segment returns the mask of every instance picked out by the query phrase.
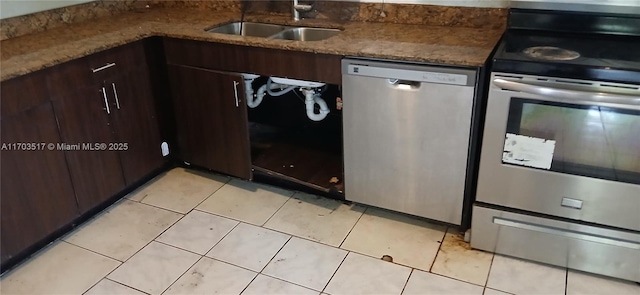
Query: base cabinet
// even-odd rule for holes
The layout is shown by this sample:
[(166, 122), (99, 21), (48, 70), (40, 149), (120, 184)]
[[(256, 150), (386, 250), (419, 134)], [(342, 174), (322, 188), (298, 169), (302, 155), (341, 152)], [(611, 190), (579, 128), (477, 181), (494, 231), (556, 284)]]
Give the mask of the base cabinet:
[(53, 109), (43, 85), (44, 80), (41, 74), (34, 74), (3, 82), (1, 86), (2, 90), (2, 116), (0, 120), (2, 139), (2, 149), (0, 153), (0, 175), (1, 183), (0, 206), (0, 239), (1, 243), (0, 250), (1, 262), (3, 263), (67, 224), (79, 215), (73, 188), (64, 152), (50, 149), (47, 144), (61, 142)]
[(111, 126), (115, 136), (115, 144), (109, 147), (118, 151), (123, 174), (126, 185), (130, 185), (140, 180), (152, 171), (161, 167), (166, 162), (160, 149), (163, 141), (160, 131), (156, 107), (151, 87), (150, 74), (145, 66), (132, 69), (113, 80), (111, 86), (117, 90), (119, 104), (112, 113), (111, 120)]
[(243, 83), (240, 75), (177, 65), (168, 65), (170, 84), (176, 118), (179, 150), (182, 160), (191, 164), (246, 179), (251, 178), (251, 164), (246, 103), (244, 99)]
[[(141, 42), (129, 45), (55, 67), (57, 75), (50, 75), (49, 84), (63, 142), (70, 145), (79, 144), (78, 150), (70, 150), (66, 152), (80, 210), (82, 214), (100, 204), (164, 164), (160, 146), (162, 142), (159, 131), (149, 73), (144, 60), (131, 60), (128, 56), (145, 56)], [(75, 78), (86, 83), (70, 87), (57, 81)], [(88, 151), (82, 144), (92, 147)]]
[(136, 42), (3, 82), (1, 86), (1, 167), (0, 224), (2, 269), (22, 258), (33, 247), (52, 238), (56, 231), (68, 226), (82, 215), (103, 205), (124, 190), (163, 166), (167, 161), (161, 153), (162, 138), (159, 128), (152, 80), (145, 57), (145, 42)]
[[(65, 151), (69, 166), (69, 170), (72, 177), (80, 211), (85, 212), (98, 205), (126, 187), (122, 172), (118, 151), (104, 150), (94, 145), (98, 144), (115, 142), (115, 137), (109, 122), (109, 116), (104, 109), (105, 105), (101, 87), (93, 86), (88, 86), (67, 96), (56, 98), (53, 102), (61, 133), (61, 143), (70, 150)], [(92, 149), (87, 149), (84, 145), (90, 145)]]

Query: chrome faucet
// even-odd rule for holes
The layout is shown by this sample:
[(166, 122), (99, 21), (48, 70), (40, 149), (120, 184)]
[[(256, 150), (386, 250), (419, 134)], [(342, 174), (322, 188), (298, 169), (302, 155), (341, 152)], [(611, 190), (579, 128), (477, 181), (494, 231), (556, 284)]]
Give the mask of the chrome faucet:
[(292, 12), (294, 21), (299, 21), (300, 19), (300, 12), (306, 12), (311, 11), (312, 7), (312, 5), (304, 4), (299, 4), (298, 0), (293, 0), (292, 8)]

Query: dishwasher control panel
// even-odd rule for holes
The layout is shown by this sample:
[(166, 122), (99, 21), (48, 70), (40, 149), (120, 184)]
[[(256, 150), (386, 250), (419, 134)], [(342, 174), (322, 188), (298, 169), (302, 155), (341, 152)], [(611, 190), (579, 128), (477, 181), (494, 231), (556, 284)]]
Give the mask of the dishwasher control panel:
[(412, 69), (413, 65), (408, 68), (404, 69), (391, 68), (373, 65), (348, 64), (344, 74), (383, 78), (421, 82), (466, 86), (471, 86), (475, 81), (475, 76), (469, 76), (468, 71), (461, 71), (458, 73), (459, 70), (446, 68), (446, 71), (440, 70), (434, 67), (433, 70), (429, 69), (428, 71), (422, 70)]

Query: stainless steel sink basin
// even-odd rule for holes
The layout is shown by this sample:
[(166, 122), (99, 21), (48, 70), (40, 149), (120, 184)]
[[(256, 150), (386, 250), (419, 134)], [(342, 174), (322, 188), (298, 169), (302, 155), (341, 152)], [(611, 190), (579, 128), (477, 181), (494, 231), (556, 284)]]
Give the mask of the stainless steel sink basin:
[(233, 22), (227, 24), (212, 28), (207, 30), (207, 32), (227, 34), (247, 36), (260, 37), (268, 37), (278, 33), (286, 29), (291, 28), (286, 26), (280, 25), (262, 23), (246, 22)]
[(284, 30), (270, 37), (272, 39), (279, 39), (301, 41), (318, 41), (326, 39), (336, 35), (340, 33), (341, 31), (337, 29), (318, 28), (304, 27), (297, 27)]
[(233, 22), (205, 30), (209, 32), (244, 36), (261, 37), (272, 39), (276, 39), (302, 41), (317, 41), (326, 39), (335, 35), (341, 32), (340, 30), (336, 29), (305, 27), (297, 27), (264, 23), (246, 22)]

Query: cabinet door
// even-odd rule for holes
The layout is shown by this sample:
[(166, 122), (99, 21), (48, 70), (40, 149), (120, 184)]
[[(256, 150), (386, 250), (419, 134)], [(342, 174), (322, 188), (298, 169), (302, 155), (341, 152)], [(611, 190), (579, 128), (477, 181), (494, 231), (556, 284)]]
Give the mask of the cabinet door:
[[(21, 83), (31, 78), (27, 76), (9, 82), (3, 82), (1, 87), (2, 105), (2, 117), (0, 121), (3, 148), (0, 154), (0, 176), (1, 182), (0, 205), (1, 263), (5, 262), (12, 257), (45, 238), (70, 222), (79, 215), (71, 180), (63, 151), (49, 150), (48, 143), (59, 143), (60, 139), (52, 106), (46, 95), (46, 87), (43, 79), (35, 83)], [(27, 151), (15, 148), (14, 143), (44, 143), (44, 146), (40, 145), (35, 150)], [(27, 106), (24, 104), (38, 101), (36, 105)]]
[[(79, 149), (65, 151), (76, 195), (81, 212), (86, 212), (109, 198), (125, 188), (125, 183), (119, 158), (118, 152), (108, 150), (109, 143), (115, 142), (107, 111), (106, 104), (111, 103), (112, 97), (105, 98), (102, 92), (103, 86), (106, 91), (109, 85), (101, 84), (94, 84), (82, 86), (74, 92), (55, 98), (54, 107), (60, 130), (62, 142), (70, 145), (70, 149)], [(106, 150), (103, 145), (101, 150), (95, 150), (96, 144), (106, 144)], [(109, 113), (114, 112), (113, 107), (109, 105)], [(83, 144), (90, 145), (91, 150), (86, 149)], [(71, 146), (77, 143), (81, 146)]]
[(154, 98), (152, 94), (148, 70), (144, 67), (138, 67), (106, 82), (107, 87), (112, 109), (112, 121), (117, 141), (112, 147), (119, 151), (122, 166), (127, 186), (139, 180), (164, 164), (164, 159), (161, 152), (161, 146), (162, 140), (157, 119)]
[(182, 66), (168, 65), (170, 83), (177, 124), (178, 143), (182, 160), (203, 167), (231, 175), (247, 179), (251, 177), (251, 165), (247, 115), (242, 79), (239, 75), (229, 74)]

